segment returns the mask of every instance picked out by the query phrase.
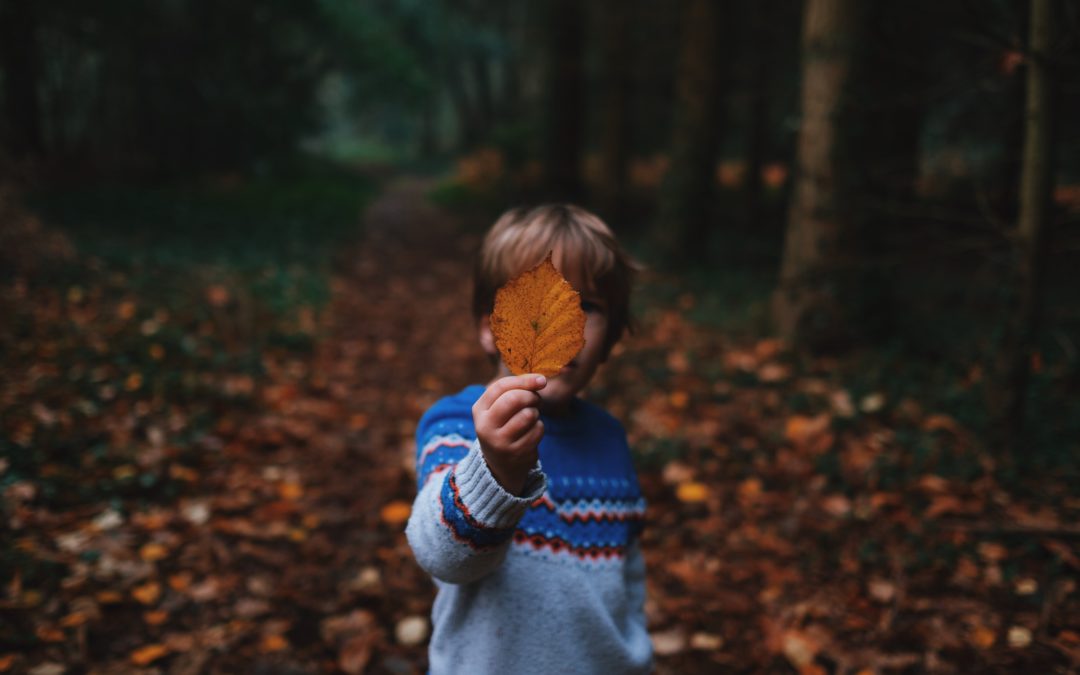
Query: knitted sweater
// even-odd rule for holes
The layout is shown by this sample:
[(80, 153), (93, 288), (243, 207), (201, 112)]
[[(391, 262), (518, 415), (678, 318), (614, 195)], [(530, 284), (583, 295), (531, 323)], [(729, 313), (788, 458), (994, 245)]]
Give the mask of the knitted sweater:
[(417, 474), (420, 488), (405, 532), (418, 563), (434, 577), (438, 590), (433, 609), (433, 631), (429, 648), (431, 674), (650, 673), (652, 652), (643, 612), (645, 568), (638, 541), (645, 508), (621, 424), (597, 406), (577, 399), (566, 417), (542, 416), (546, 431), (539, 447), (540, 463), (529, 475), (523, 498), (505, 492), (489, 472), (477, 441), (470, 408), (485, 389), (475, 384), (434, 404), (422, 417), (417, 432)]

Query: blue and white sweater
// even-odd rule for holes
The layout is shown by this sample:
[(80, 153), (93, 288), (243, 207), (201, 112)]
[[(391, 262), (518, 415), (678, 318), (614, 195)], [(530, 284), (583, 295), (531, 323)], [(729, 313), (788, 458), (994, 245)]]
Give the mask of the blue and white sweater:
[(475, 384), (434, 404), (422, 417), (417, 432), (417, 467), (419, 491), (405, 532), (419, 564), (434, 577), (438, 590), (433, 609), (433, 632), (429, 649), (430, 673), (498, 674), (561, 673), (650, 673), (652, 653), (644, 619), (645, 568), (638, 540), (645, 507), (621, 424), (597, 406), (576, 399), (568, 416), (542, 417), (546, 431), (539, 447), (540, 465), (530, 474), (523, 498), (508, 494), (492, 477), (477, 442), (470, 408), (485, 389)]

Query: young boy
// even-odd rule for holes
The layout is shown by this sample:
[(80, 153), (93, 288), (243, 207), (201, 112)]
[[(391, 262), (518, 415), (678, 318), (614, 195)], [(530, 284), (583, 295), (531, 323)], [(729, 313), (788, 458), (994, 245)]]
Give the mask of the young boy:
[(574, 205), (549, 205), (508, 211), (496, 222), (483, 241), (475, 277), (474, 307), (482, 348), (498, 360), (489, 320), (497, 288), (553, 253), (553, 263), (581, 295), (586, 318), (584, 349), (553, 378), (533, 375), (512, 376), (500, 361), (497, 377), (485, 387), (477, 384), (439, 401), (422, 416), (417, 433), (418, 492), (406, 532), (418, 563), (434, 577), (438, 590), (433, 609), (433, 632), (429, 649), (430, 673), (498, 674), (559, 673), (650, 673), (652, 653), (644, 619), (645, 569), (638, 539), (645, 509), (622, 425), (599, 407), (577, 398), (628, 326), (629, 293), (634, 266), (600, 218)]

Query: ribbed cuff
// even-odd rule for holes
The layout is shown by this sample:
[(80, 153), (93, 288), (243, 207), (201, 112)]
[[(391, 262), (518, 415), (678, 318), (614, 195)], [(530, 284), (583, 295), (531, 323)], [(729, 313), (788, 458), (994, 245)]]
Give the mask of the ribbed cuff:
[(465, 457), (456, 464), (454, 471), (459, 498), (473, 518), (487, 527), (501, 529), (515, 526), (531, 503), (541, 496), (546, 488), (546, 478), (539, 463), (529, 472), (523, 496), (517, 497), (506, 491), (492, 475), (480, 449), (479, 441), (474, 441)]

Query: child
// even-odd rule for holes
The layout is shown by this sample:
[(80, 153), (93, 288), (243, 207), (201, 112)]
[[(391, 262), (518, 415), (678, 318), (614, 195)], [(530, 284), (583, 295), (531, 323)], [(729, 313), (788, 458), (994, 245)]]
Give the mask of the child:
[(433, 609), (433, 631), (429, 651), (431, 673), (499, 674), (558, 673), (650, 673), (651, 645), (644, 621), (644, 564), (638, 540), (645, 509), (622, 425), (600, 408), (577, 397), (627, 328), (630, 284), (635, 267), (601, 219), (574, 205), (552, 205), (508, 211), (495, 223), (483, 242), (475, 276), (474, 308), (483, 349), (498, 360), (489, 320), (497, 288), (553, 253), (553, 263), (581, 295), (586, 320), (584, 349), (551, 379), (536, 375), (512, 376), (500, 361), (497, 378), (487, 385), (473, 385), (436, 403), (422, 417), (417, 431), (419, 491), (405, 532), (419, 564), (434, 577), (438, 590)]

